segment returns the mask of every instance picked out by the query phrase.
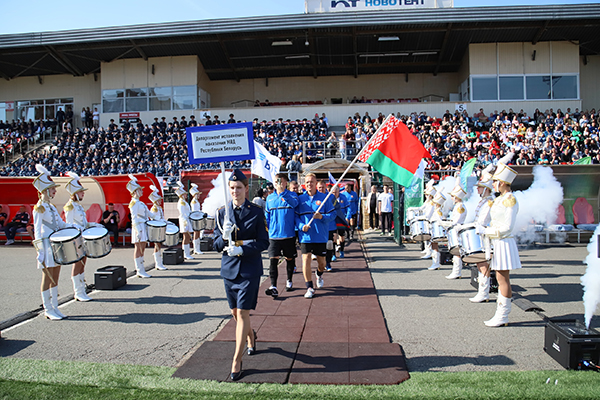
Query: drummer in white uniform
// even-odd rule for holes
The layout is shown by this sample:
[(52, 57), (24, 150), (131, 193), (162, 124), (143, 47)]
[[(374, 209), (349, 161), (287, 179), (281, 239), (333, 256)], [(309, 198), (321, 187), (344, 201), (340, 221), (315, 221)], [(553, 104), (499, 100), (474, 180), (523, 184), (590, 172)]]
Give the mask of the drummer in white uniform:
[(182, 183), (178, 181), (178, 186), (175, 191), (179, 198), (177, 206), (179, 213), (179, 227), (180, 231), (183, 235), (183, 242), (182, 247), (184, 251), (184, 258), (187, 259), (195, 259), (190, 252), (191, 235), (190, 235), (193, 231), (191, 221), (189, 217), (191, 212), (191, 208), (187, 201), (187, 197), (188, 195)]
[[(448, 229), (454, 228), (458, 229), (464, 222), (467, 215), (466, 208), (463, 203), (463, 199), (466, 197), (466, 193), (459, 183), (450, 194), (454, 202), (454, 206), (448, 221), (442, 221), (441, 225)], [(460, 255), (453, 255), (453, 268), (451, 273), (445, 278), (450, 279), (459, 279), (461, 278), (463, 263)]]
[[(492, 176), (487, 168), (482, 173), (481, 178), (477, 184), (477, 189), (481, 199), (476, 208), (474, 221), (476, 225), (488, 226), (490, 222), (490, 208), (494, 201), (494, 196), (492, 193)], [(478, 274), (478, 293), (473, 297), (468, 299), (473, 303), (487, 302), (489, 299), (489, 294), (491, 282), (489, 265), (488, 261), (477, 262)], [(486, 254), (490, 252), (490, 242), (484, 236), (484, 240), (486, 247)]]
[[(69, 224), (77, 226), (82, 231), (90, 227), (97, 226), (98, 224), (88, 222), (85, 210), (79, 201), (83, 200), (86, 189), (80, 184), (80, 178), (75, 172), (67, 172), (67, 175), (72, 178), (66, 183), (66, 190), (71, 196), (69, 200), (63, 208), (65, 215), (65, 221)], [(79, 301), (86, 302), (93, 299), (86, 294), (86, 286), (84, 278), (84, 273), (87, 257), (82, 257), (84, 258), (73, 264), (71, 276), (74, 290), (74, 298)]]
[[(148, 196), (153, 205), (149, 212), (149, 216), (151, 220), (164, 222), (165, 223), (167, 222), (165, 218), (163, 208), (162, 210), (161, 204), (163, 199), (158, 190), (154, 185), (150, 185), (150, 189), (152, 190), (151, 194)], [(154, 242), (154, 252), (155, 268), (158, 270), (167, 270), (163, 263), (162, 244), (161, 242)]]
[(518, 205), (517, 200), (512, 192), (511, 185), (518, 173), (503, 163), (499, 162), (493, 177), (493, 187), (495, 191), (500, 193), (492, 205), (490, 211), (490, 223), (489, 227), (476, 226), (477, 233), (481, 233), (491, 240), (494, 252), (491, 259), (490, 268), (495, 271), (499, 286), (496, 312), (493, 318), (484, 322), (486, 326), (496, 327), (508, 324), (508, 316), (511, 310), (512, 292), (509, 276), (510, 271), (521, 268), (521, 264), (516, 241), (512, 234), (518, 212)]
[[(202, 213), (201, 209), (200, 196), (201, 193), (198, 189), (198, 185), (194, 183), (191, 183), (190, 195), (192, 198), (191, 203), (190, 201), (191, 212), (198, 212)], [(193, 248), (194, 254), (202, 255), (203, 253), (201, 250), (201, 240), (203, 237), (203, 230), (197, 231), (193, 230)], [(207, 214), (204, 214), (204, 218), (206, 218)]]
[[(424, 204), (420, 208), (421, 213), (427, 220), (431, 220), (431, 218), (435, 209), (435, 204), (433, 203), (433, 199), (436, 193), (436, 189), (433, 186), (435, 182), (432, 178), (427, 184), (424, 193), (426, 197)], [(431, 241), (425, 241), (424, 244), (425, 249), (423, 251), (424, 255), (420, 258), (424, 259), (428, 259), (432, 257), (432, 252)]]
[(33, 209), (34, 231), (34, 239), (33, 243), (37, 253), (37, 268), (43, 270), (41, 286), (41, 292), (44, 310), (46, 318), (53, 320), (60, 320), (67, 317), (58, 310), (58, 291), (57, 286), (59, 278), (61, 266), (55, 262), (49, 239), (49, 236), (57, 230), (69, 227), (61, 218), (55, 206), (49, 202), (55, 196), (57, 184), (52, 181), (49, 171), (40, 164), (36, 164), (36, 169), (40, 174), (33, 182), (34, 187), (39, 191), (39, 200)]
[(149, 211), (146, 205), (140, 199), (143, 194), (143, 188), (138, 184), (137, 180), (133, 175), (129, 175), (130, 180), (127, 185), (127, 188), (131, 194), (132, 198), (129, 206), (132, 224), (131, 241), (134, 245), (134, 259), (137, 276), (143, 278), (150, 278), (151, 276), (146, 271), (144, 265), (144, 251), (147, 245), (148, 237), (146, 222), (149, 220)]
[[(432, 201), (435, 207), (435, 208), (431, 215), (431, 218), (429, 218), (430, 223), (437, 220), (439, 224), (443, 219), (443, 207), (446, 200), (446, 196), (440, 191), (435, 194)], [(433, 242), (431, 243), (432, 253), (432, 265), (427, 270), (437, 270), (442, 266), (440, 265), (441, 255), (439, 249), (438, 243)]]

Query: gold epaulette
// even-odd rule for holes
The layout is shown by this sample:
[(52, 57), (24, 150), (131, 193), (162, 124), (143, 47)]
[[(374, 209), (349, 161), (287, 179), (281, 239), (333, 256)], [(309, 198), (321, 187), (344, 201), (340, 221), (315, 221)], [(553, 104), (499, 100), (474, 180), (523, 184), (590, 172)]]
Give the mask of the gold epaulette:
[(179, 205), (184, 206), (186, 204), (185, 200), (184, 200), (181, 198), (180, 197), (179, 204)]
[(437, 209), (437, 213), (440, 217), (441, 216), (443, 215), (442, 211), (438, 210)]
[(128, 206), (130, 208), (131, 208), (136, 204), (137, 200), (134, 198), (133, 197)]
[(192, 200), (190, 204), (196, 204), (197, 202), (195, 198), (193, 199)]
[(502, 204), (507, 208), (511, 208), (515, 206), (517, 202), (517, 201), (514, 195), (511, 193), (504, 199)]
[(465, 212), (466, 211), (465, 207), (461, 204), (461, 205), (458, 209), (459, 214), (461, 214)]
[(72, 211), (74, 207), (72, 202), (70, 199), (65, 205), (63, 208), (65, 212), (70, 211)]
[(156, 213), (158, 210), (158, 208), (156, 204), (154, 204), (151, 209), (152, 212)]
[(489, 199), (488, 202), (487, 201), (489, 207), (493, 207), (492, 206), (494, 202), (494, 201), (493, 199)]
[(39, 213), (44, 213), (45, 211), (45, 207), (43, 206), (41, 201), (37, 201), (39, 202), (34, 206), (34, 212)]

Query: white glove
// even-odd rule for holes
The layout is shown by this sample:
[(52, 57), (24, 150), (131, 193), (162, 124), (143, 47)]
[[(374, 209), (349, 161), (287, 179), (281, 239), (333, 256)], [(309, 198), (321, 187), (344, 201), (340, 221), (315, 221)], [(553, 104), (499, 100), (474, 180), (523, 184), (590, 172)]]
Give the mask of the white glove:
[(228, 239), (233, 231), (233, 225), (231, 221), (225, 221), (224, 225), (223, 226), (223, 237), (226, 239)]
[(43, 265), (44, 259), (45, 259), (43, 251), (38, 251), (37, 254), (38, 267), (41, 266), (44, 268)]
[(477, 224), (475, 228), (477, 234), (484, 235), (485, 231), (485, 227), (479, 224)]
[(239, 256), (243, 255), (243, 249), (240, 247), (242, 246), (230, 246), (227, 248), (227, 252), (230, 257)]

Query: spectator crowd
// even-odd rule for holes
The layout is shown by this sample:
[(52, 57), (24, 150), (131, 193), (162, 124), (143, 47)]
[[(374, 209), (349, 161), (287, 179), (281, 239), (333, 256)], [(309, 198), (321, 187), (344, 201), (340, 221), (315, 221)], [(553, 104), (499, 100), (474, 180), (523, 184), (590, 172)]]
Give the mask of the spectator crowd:
[[(516, 153), (513, 163), (518, 165), (553, 164), (569, 164), (587, 156), (591, 157), (591, 163), (600, 164), (600, 154), (598, 125), (600, 121), (595, 109), (588, 111), (537, 110), (530, 117), (522, 110), (516, 113), (512, 109), (487, 113), (481, 109), (471, 116), (466, 112), (449, 111), (438, 117), (428, 116), (426, 112), (397, 115), (420, 140), (432, 155), (428, 168), (432, 170), (459, 169), (468, 158), (477, 157), (480, 168), (494, 163), (510, 150)], [(56, 176), (72, 171), (84, 176), (106, 175), (149, 172), (167, 179), (177, 179), (181, 170), (216, 169), (218, 164), (189, 165), (185, 131), (186, 127), (199, 125), (193, 114), (188, 121), (185, 116), (167, 122), (165, 117), (157, 118), (150, 124), (125, 122), (120, 126), (113, 121), (105, 128), (96, 126), (93, 119), (86, 122), (86, 126), (72, 129), (67, 125), (44, 150), (29, 153), (0, 168), (0, 176), (36, 176), (35, 163), (42, 163)], [(283, 170), (301, 171), (301, 161), (312, 163), (324, 157), (352, 158), (366, 143), (385, 119), (381, 112), (375, 117), (358, 113), (348, 118), (345, 126), (336, 133), (330, 127), (325, 113), (309, 119), (259, 121), (253, 120), (254, 139), (283, 161)], [(0, 123), (0, 146), (15, 146), (14, 140), (29, 139), (46, 128), (43, 123)], [(232, 113), (226, 121), (221, 121), (218, 116), (205, 118), (204, 124), (239, 123)], [(229, 162), (228, 168), (250, 168), (250, 161)]]

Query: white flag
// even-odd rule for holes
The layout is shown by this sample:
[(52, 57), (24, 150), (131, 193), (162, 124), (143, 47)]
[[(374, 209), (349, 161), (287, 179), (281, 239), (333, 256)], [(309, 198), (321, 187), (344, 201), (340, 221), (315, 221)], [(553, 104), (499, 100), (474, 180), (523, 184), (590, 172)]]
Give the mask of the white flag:
[(270, 154), (266, 148), (257, 142), (254, 142), (256, 157), (252, 162), (251, 171), (253, 174), (258, 175), (273, 183), (275, 182), (275, 175), (279, 173), (282, 162), (279, 158)]

